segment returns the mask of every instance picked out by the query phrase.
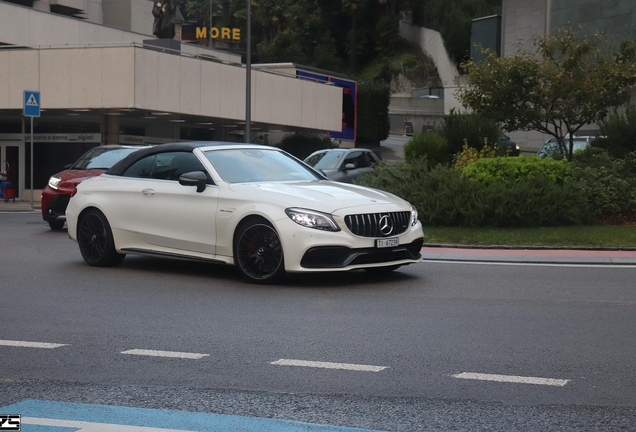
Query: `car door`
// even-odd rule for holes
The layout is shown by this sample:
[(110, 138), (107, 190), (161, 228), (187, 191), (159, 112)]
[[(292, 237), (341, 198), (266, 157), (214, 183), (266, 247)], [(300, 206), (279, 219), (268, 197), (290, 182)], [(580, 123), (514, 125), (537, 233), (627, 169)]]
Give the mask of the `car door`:
[[(340, 167), (340, 177), (338, 181), (350, 183), (359, 176), (373, 169), (375, 162), (367, 152), (363, 151), (351, 151), (345, 158)], [(346, 169), (347, 164), (354, 164), (353, 168)]]
[(197, 192), (196, 187), (180, 185), (178, 179), (181, 174), (193, 171), (202, 171), (207, 174), (203, 165), (192, 152), (167, 152), (150, 156), (137, 162), (127, 170), (124, 176), (137, 177), (135, 189), (136, 196), (133, 213), (135, 219), (131, 223), (148, 247), (157, 246), (179, 252), (200, 252), (215, 255), (216, 243), (215, 213), (217, 206), (218, 188), (210, 179), (204, 191)]

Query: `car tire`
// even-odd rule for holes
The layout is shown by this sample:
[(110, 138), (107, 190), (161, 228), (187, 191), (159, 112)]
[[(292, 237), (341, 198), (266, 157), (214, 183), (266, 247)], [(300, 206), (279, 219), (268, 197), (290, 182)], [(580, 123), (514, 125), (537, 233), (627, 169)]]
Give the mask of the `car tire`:
[(236, 232), (234, 240), (234, 258), (236, 266), (244, 277), (250, 282), (260, 284), (271, 284), (281, 281), (285, 277), (284, 256), (280, 238), (273, 226), (265, 220), (259, 219), (253, 219), (239, 226)]
[(63, 229), (65, 222), (64, 220), (54, 220), (48, 222), (51, 230), (58, 231), (64, 230)]
[(84, 213), (79, 220), (77, 231), (77, 238), (81, 254), (86, 263), (92, 266), (101, 267), (113, 266), (119, 264), (125, 258), (125, 254), (120, 254), (116, 251), (111, 228), (105, 215), (100, 211), (96, 209), (91, 209)]

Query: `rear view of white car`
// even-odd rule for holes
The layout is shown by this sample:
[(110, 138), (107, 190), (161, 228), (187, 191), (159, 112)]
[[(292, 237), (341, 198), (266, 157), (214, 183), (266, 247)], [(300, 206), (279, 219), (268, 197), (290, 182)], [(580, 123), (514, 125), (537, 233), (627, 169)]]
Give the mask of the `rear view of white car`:
[(318, 272), (363, 269), (379, 272), (392, 271), (403, 265), (420, 262), (423, 233), (414, 208), (407, 202), (387, 192), (334, 182), (279, 149), (247, 144), (217, 143), (176, 143), (157, 146), (136, 152), (115, 165), (102, 176), (82, 182), (71, 199), (66, 213), (69, 236), (78, 243), (83, 259), (92, 266), (115, 266), (128, 254), (134, 254), (196, 260), (236, 265), (245, 278), (254, 283), (271, 283), (281, 280), (287, 272)]

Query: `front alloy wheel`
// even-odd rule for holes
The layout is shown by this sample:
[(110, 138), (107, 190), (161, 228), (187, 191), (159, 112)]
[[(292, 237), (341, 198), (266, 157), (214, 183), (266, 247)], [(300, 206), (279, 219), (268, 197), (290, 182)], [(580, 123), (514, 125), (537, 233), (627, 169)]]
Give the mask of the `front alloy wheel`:
[(259, 220), (253, 220), (239, 227), (235, 240), (234, 250), (235, 254), (235, 261), (240, 271), (250, 282), (264, 284), (274, 283), (281, 280), (285, 274), (283, 252), (279, 236), (272, 226), (267, 222)]
[(91, 209), (81, 216), (78, 224), (77, 233), (78, 244), (83, 258), (89, 265), (101, 267), (117, 265), (124, 259), (125, 255), (117, 253), (114, 244), (114, 240), (110, 226), (104, 214), (97, 209)]

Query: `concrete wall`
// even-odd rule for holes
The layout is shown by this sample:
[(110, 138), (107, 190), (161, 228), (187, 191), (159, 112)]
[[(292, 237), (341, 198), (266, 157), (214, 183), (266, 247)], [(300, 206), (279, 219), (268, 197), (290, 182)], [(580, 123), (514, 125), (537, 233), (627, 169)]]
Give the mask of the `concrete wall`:
[(152, 28), (154, 20), (152, 13), (152, 8), (153, 2), (146, 0), (130, 0), (130, 30), (134, 32), (152, 35)]
[(551, 0), (550, 32), (554, 32), (558, 28), (568, 28), (573, 22), (581, 26), (580, 32), (587, 35), (598, 32), (606, 35), (613, 46), (617, 46), (623, 40), (636, 37), (636, 2), (632, 0), (567, 0)]
[(534, 35), (543, 35), (547, 33), (549, 17), (548, 9), (548, 0), (503, 0), (502, 5), (502, 55), (505, 56), (513, 54), (517, 51), (517, 44), (526, 49), (531, 49), (532, 47), (530, 40)]
[[(131, 19), (130, 0), (102, 0), (104, 12), (103, 15), (103, 24), (112, 27), (118, 28), (124, 30), (131, 30)], [(152, 35), (152, 32), (148, 33)]]
[(444, 45), (443, 39), (440, 33), (434, 30), (423, 28), (400, 20), (400, 35), (411, 42), (420, 46), (432, 59), (436, 66), (441, 79), (444, 86), (449, 86), (456, 85), (459, 75), (455, 62), (449, 57)]
[(444, 101), (444, 112), (449, 113), (451, 109), (455, 108), (457, 109), (460, 105), (454, 95), (454, 90), (459, 83), (459, 74), (456, 63), (450, 58), (445, 48), (443, 39), (440, 33), (431, 29), (423, 28), (400, 20), (400, 32), (401, 36), (411, 42), (420, 46), (424, 52), (430, 56), (434, 62), (443, 85), (445, 89), (443, 101)]
[(400, 97), (392, 97), (390, 102), (389, 113), (391, 124), (391, 134), (403, 134), (404, 122), (411, 122), (413, 126), (413, 131), (418, 133), (422, 131), (422, 126), (434, 126), (440, 121), (444, 114), (444, 99), (427, 99)]
[[(136, 47), (112, 47), (108, 48), (67, 48), (31, 50), (0, 50), (0, 109), (23, 109), (23, 90), (33, 90), (42, 92), (41, 109), (68, 108), (134, 108), (242, 120), (245, 115), (245, 68)], [(256, 122), (340, 132), (341, 122), (342, 90), (336, 87), (259, 71), (252, 71), (252, 96), (251, 119)]]

